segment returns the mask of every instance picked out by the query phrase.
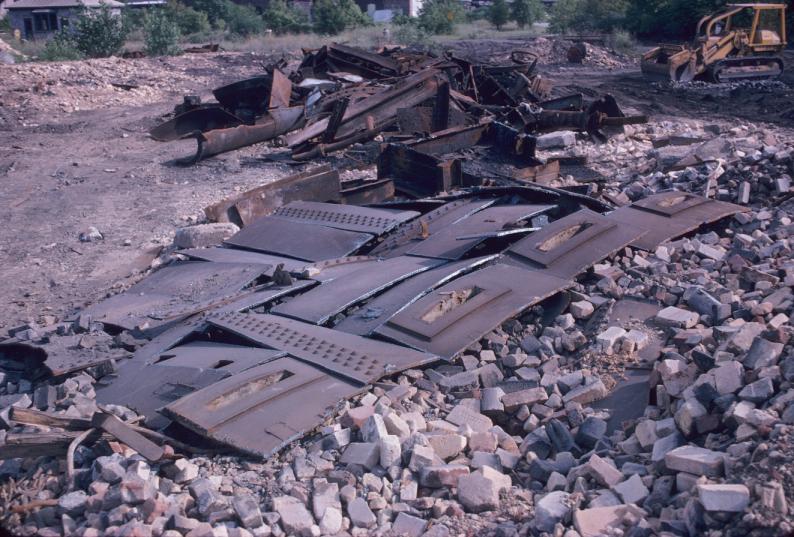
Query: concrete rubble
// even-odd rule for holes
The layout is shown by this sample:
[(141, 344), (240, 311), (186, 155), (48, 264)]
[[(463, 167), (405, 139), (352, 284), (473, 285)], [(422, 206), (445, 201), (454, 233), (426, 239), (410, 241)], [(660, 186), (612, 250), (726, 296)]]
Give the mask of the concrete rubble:
[[(630, 126), (601, 146), (565, 135), (538, 150), (587, 152), (594, 168), (613, 171), (592, 195), (620, 207), (671, 189), (740, 204), (749, 210), (661, 245), (651, 252), (627, 245), (577, 278), (562, 301), (537, 304), (506, 321), (450, 361), (409, 368), (366, 385), (309, 434), (265, 461), (209, 447), (166, 441), (166, 456), (152, 462), (113, 436), (74, 448), (68, 472), (62, 454), (23, 455), (7, 439), (48, 434), (69, 446), (76, 436), (62, 421), (15, 420), (20, 408), (85, 422), (101, 409), (132, 425), (141, 418), (123, 405), (97, 405), (96, 393), (110, 372), (102, 365), (50, 378), (26, 378), (10, 358), (3, 356), (0, 390), (1, 447), (12, 453), (0, 465), (0, 487), (2, 524), (21, 535), (200, 537), (362, 535), (549, 535), (569, 537), (623, 536), (786, 535), (794, 531), (794, 355), (790, 341), (794, 311), (794, 220), (790, 181), (794, 160), (790, 140), (767, 140), (755, 125), (730, 127), (716, 155), (709, 148), (672, 155), (653, 146), (679, 132), (673, 124)], [(144, 345), (132, 330), (111, 334), (103, 324), (80, 315), (72, 322), (19, 326), (8, 334), (14, 344), (73, 338), (82, 351), (128, 353)], [(201, 247), (219, 243), (235, 230), (223, 226), (185, 232), (177, 238), (179, 247)], [(634, 299), (655, 306), (653, 315), (615, 317), (610, 314)], [(640, 372), (642, 389), (628, 401), (618, 398), (630, 386), (633, 372)], [(552, 186), (570, 186), (576, 180), (560, 175)], [(693, 130), (704, 137), (709, 133), (703, 124)]]

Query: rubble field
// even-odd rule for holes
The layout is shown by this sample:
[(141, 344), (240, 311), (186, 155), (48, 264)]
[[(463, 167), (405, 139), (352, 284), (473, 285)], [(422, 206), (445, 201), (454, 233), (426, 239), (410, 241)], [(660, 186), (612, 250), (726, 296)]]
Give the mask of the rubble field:
[(298, 535), (640, 537), (781, 536), (794, 534), (794, 353), (791, 342), (794, 307), (794, 140), (791, 77), (722, 85), (654, 83), (644, 80), (634, 59), (589, 42), (582, 63), (568, 63), (572, 42), (542, 39), (453, 43), (445, 56), (395, 48), (376, 52), (335, 45), (289, 55), (228, 53), (0, 66), (0, 176), (7, 217), (0, 238), (3, 310), (0, 321), (0, 525), (16, 536), (228, 537)]

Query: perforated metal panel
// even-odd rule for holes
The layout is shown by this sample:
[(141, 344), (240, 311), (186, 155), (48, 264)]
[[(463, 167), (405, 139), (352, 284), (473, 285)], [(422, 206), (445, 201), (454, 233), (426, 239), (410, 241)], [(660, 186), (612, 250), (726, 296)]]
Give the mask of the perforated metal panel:
[(505, 321), (532, 305), (571, 285), (570, 281), (557, 278), (544, 271), (531, 271), (518, 267), (496, 264), (463, 276), (433, 291), (400, 311), (374, 332), (379, 335), (415, 348), (425, 350), (449, 359), (462, 351)]
[(274, 315), (229, 313), (208, 319), (210, 323), (269, 348), (285, 351), (299, 359), (315, 364), (320, 367), (358, 382), (370, 383), (387, 374), (438, 360), (437, 356), (415, 351), (390, 344), (345, 333)]
[(305, 223), (317, 224), (345, 230), (371, 233), (377, 235), (387, 232), (404, 222), (420, 215), (417, 211), (401, 211), (385, 209), (376, 209), (351, 205), (343, 205), (327, 203), (302, 201), (295, 201), (276, 209), (273, 214), (278, 217)]
[(621, 225), (606, 217), (585, 208), (550, 224), (516, 243), (507, 250), (508, 254), (516, 261), (532, 268), (545, 268), (549, 273), (562, 278), (571, 278), (627, 245), (642, 235), (643, 231)]

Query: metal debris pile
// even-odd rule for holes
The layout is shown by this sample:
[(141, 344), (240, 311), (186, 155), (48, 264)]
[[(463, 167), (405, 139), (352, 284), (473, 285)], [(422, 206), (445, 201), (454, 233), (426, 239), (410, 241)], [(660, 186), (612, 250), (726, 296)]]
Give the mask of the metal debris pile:
[(449, 134), (450, 129), (477, 129), (486, 141), (510, 144), (507, 152), (531, 160), (534, 156), (536, 134), (556, 130), (577, 130), (604, 139), (603, 127), (645, 122), (644, 117), (627, 117), (610, 97), (586, 104), (580, 94), (548, 100), (551, 86), (536, 70), (538, 58), (529, 51), (514, 50), (508, 63), (493, 65), (473, 62), (449, 53), (442, 57), (395, 48), (374, 53), (334, 43), (315, 51), (306, 51), (302, 62), (287, 76), (287, 63), (283, 60), (267, 67), (265, 74), (217, 88), (213, 92), (217, 103), (201, 103), (197, 96), (188, 96), (176, 107), (174, 117), (151, 130), (151, 138), (160, 141), (194, 138), (197, 142), (196, 154), (180, 160), (186, 164), (252, 144), (269, 141), (289, 149), (291, 158), (300, 161), (321, 157), (379, 137), (403, 143), (417, 143)]

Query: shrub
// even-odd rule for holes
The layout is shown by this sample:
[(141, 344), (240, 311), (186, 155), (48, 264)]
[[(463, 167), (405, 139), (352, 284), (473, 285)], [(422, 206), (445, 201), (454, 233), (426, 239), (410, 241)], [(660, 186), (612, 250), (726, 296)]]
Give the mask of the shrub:
[(121, 16), (115, 15), (107, 5), (103, 4), (97, 9), (85, 9), (77, 19), (73, 27), (72, 38), (77, 49), (86, 56), (91, 58), (108, 57), (120, 51), (124, 44), (126, 36), (126, 32)]
[(227, 1), (226, 14), (223, 20), (225, 21), (226, 27), (230, 33), (239, 36), (246, 37), (254, 34), (261, 33), (264, 29), (264, 20), (254, 7), (249, 5), (242, 5)]
[(206, 13), (199, 11), (176, 1), (170, 1), (166, 9), (168, 16), (175, 22), (178, 27), (181, 34), (186, 35), (201, 33), (207, 33), (210, 29), (210, 24), (209, 19)]
[(604, 32), (609, 32), (622, 26), (626, 20), (626, 14), (629, 7), (629, 0), (557, 0), (551, 10), (550, 29), (554, 32), (566, 32), (570, 31), (581, 32), (593, 31)]
[(626, 28), (640, 35), (681, 39), (691, 39), (694, 35), (696, 25), (701, 17), (708, 14), (725, 5), (725, 0), (632, 0), (626, 19)]
[(431, 42), (430, 35), (410, 18), (406, 17), (399, 19), (396, 18), (391, 21), (395, 26), (394, 38), (397, 43), (404, 46), (414, 46), (425, 47)]
[(347, 29), (370, 24), (370, 20), (361, 10), (353, 0), (319, 0), (314, 7), (314, 15), (315, 21), (314, 28), (318, 33), (330, 35), (335, 35)]
[(508, 22), (510, 13), (505, 0), (493, 0), (493, 1), (488, 11), (488, 20), (499, 30)]
[(292, 32), (295, 33), (306, 31), (310, 28), (306, 15), (301, 11), (287, 4), (286, 0), (272, 0), (263, 14), (263, 18), (268, 29), (279, 35)]
[(52, 38), (47, 41), (43, 50), (39, 55), (39, 59), (46, 61), (60, 61), (79, 60), (84, 58), (83, 54), (78, 50), (75, 43), (72, 35), (61, 31), (55, 34)]
[(464, 18), (464, 13), (460, 3), (456, 0), (427, 0), (423, 5), (422, 9), (419, 15), (419, 26), (423, 29), (431, 34), (450, 34), (454, 32), (455, 25)]
[(537, 0), (514, 0), (511, 7), (511, 18), (516, 21), (517, 25), (522, 29), (526, 26), (531, 26), (535, 23), (543, 19), (545, 12), (543, 5)]
[(165, 9), (155, 9), (148, 12), (144, 18), (143, 28), (144, 32), (144, 39), (146, 54), (152, 56), (175, 55), (181, 52), (178, 46), (179, 39), (181, 38), (179, 27), (174, 20), (170, 17)]
[(195, 10), (204, 14), (212, 26), (217, 29), (225, 29), (226, 25), (225, 20), (228, 14), (229, 0), (188, 0), (188, 6)]
[(637, 47), (633, 37), (628, 31), (619, 29), (613, 30), (608, 39), (608, 43), (611, 48), (618, 51), (627, 53), (632, 51)]

